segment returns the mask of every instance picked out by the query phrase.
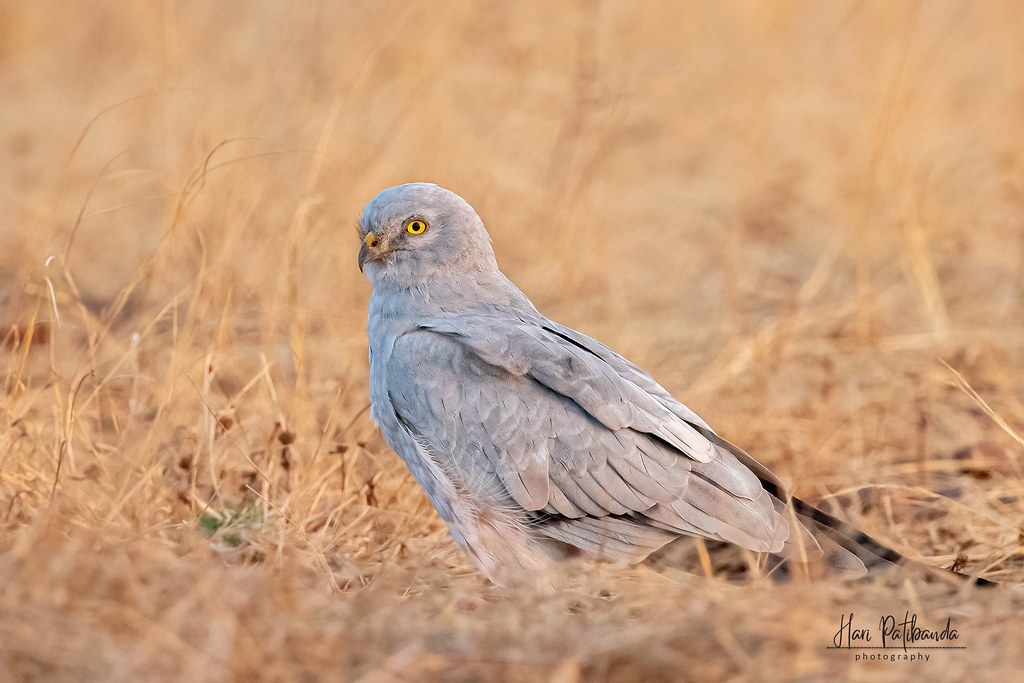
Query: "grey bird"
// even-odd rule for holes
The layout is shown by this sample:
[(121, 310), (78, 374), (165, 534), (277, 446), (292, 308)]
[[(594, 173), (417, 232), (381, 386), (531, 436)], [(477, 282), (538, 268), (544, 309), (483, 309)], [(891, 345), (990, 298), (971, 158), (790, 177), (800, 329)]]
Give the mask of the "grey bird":
[(499, 271), (488, 233), (474, 209), (457, 194), (432, 184), (412, 183), (385, 189), (367, 204), (360, 218), (359, 266), (373, 286), (368, 315), (371, 414), (389, 444), (404, 461), (452, 533), (480, 570), (498, 585), (534, 578), (561, 559), (578, 554), (635, 564), (681, 535), (723, 541), (782, 560), (819, 563), (860, 574), (874, 564), (902, 562), (906, 559), (847, 524), (786, 493), (778, 479), (746, 453), (726, 441), (643, 370), (598, 341), (547, 318)]

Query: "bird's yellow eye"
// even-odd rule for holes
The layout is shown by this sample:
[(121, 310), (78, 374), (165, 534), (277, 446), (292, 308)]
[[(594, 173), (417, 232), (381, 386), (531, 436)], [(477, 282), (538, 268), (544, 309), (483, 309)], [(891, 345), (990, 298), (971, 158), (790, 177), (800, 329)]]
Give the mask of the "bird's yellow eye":
[(406, 229), (408, 233), (415, 235), (420, 235), (427, 231), (429, 225), (425, 221), (418, 219), (410, 220), (406, 225)]

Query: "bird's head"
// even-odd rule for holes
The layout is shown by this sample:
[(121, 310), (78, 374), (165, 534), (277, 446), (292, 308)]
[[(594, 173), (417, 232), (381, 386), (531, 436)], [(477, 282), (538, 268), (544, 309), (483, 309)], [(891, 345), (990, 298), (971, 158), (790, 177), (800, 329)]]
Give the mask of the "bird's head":
[(367, 204), (359, 220), (359, 235), (362, 242), (358, 257), (359, 267), (374, 284), (387, 276), (410, 286), (422, 282), (436, 273), (467, 273), (497, 270), (490, 239), (482, 222), (471, 206), (455, 193), (433, 184), (411, 183), (385, 189)]

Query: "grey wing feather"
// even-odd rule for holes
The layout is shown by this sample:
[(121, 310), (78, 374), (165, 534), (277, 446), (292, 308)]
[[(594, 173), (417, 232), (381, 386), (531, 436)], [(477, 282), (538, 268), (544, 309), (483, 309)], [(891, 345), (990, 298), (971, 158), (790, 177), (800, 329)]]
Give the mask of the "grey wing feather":
[(453, 479), (526, 516), (538, 532), (598, 554), (629, 559), (640, 558), (681, 533), (731, 541), (753, 550), (778, 552), (789, 535), (787, 523), (755, 476), (732, 455), (699, 431), (707, 427), (655, 383), (648, 375), (596, 342), (566, 329), (502, 315), (446, 315), (396, 339), (389, 371), (389, 394), (399, 419)]
[(659, 400), (672, 412), (680, 418), (691, 424), (710, 430), (711, 428), (695, 413), (676, 399), (647, 372), (602, 343), (563, 325), (547, 319), (544, 326), (553, 332), (582, 347), (601, 358), (616, 368), (619, 373)]
[[(673, 406), (684, 408), (683, 414), (695, 416), (676, 401), (646, 374), (606, 347), (600, 353), (595, 340), (588, 346), (576, 340), (584, 338), (579, 333), (567, 334), (570, 330), (545, 319), (542, 326), (500, 316), (447, 314), (434, 319), (421, 327), (452, 336), (471, 349), (484, 361), (518, 375), (529, 375), (552, 390), (572, 399), (609, 429), (631, 428), (659, 437), (697, 461), (706, 462), (716, 456), (714, 445), (698, 431), (688, 419), (671, 410), (664, 398), (671, 399)], [(654, 388), (660, 389), (661, 396), (650, 392)], [(697, 424), (707, 426), (697, 418)]]
[(652, 527), (638, 524), (630, 520), (612, 517), (600, 518), (556, 520), (545, 527), (545, 533), (550, 537), (577, 547), (590, 549), (597, 554), (633, 561), (641, 560), (654, 551), (676, 538), (678, 534)]

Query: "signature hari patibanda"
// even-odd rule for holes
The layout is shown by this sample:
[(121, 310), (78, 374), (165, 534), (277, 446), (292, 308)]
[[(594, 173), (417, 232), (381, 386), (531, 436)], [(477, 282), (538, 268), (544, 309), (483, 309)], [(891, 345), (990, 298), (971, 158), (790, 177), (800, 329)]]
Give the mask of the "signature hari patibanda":
[[(840, 626), (833, 638), (833, 648), (840, 649), (874, 648), (889, 649), (940, 648), (964, 649), (955, 643), (961, 635), (952, 625), (951, 618), (947, 618), (945, 625), (941, 630), (918, 626), (918, 614), (907, 611), (902, 620), (892, 614), (880, 617), (876, 630), (854, 626), (854, 612), (841, 615)], [(873, 635), (877, 635), (879, 640), (873, 640)]]

